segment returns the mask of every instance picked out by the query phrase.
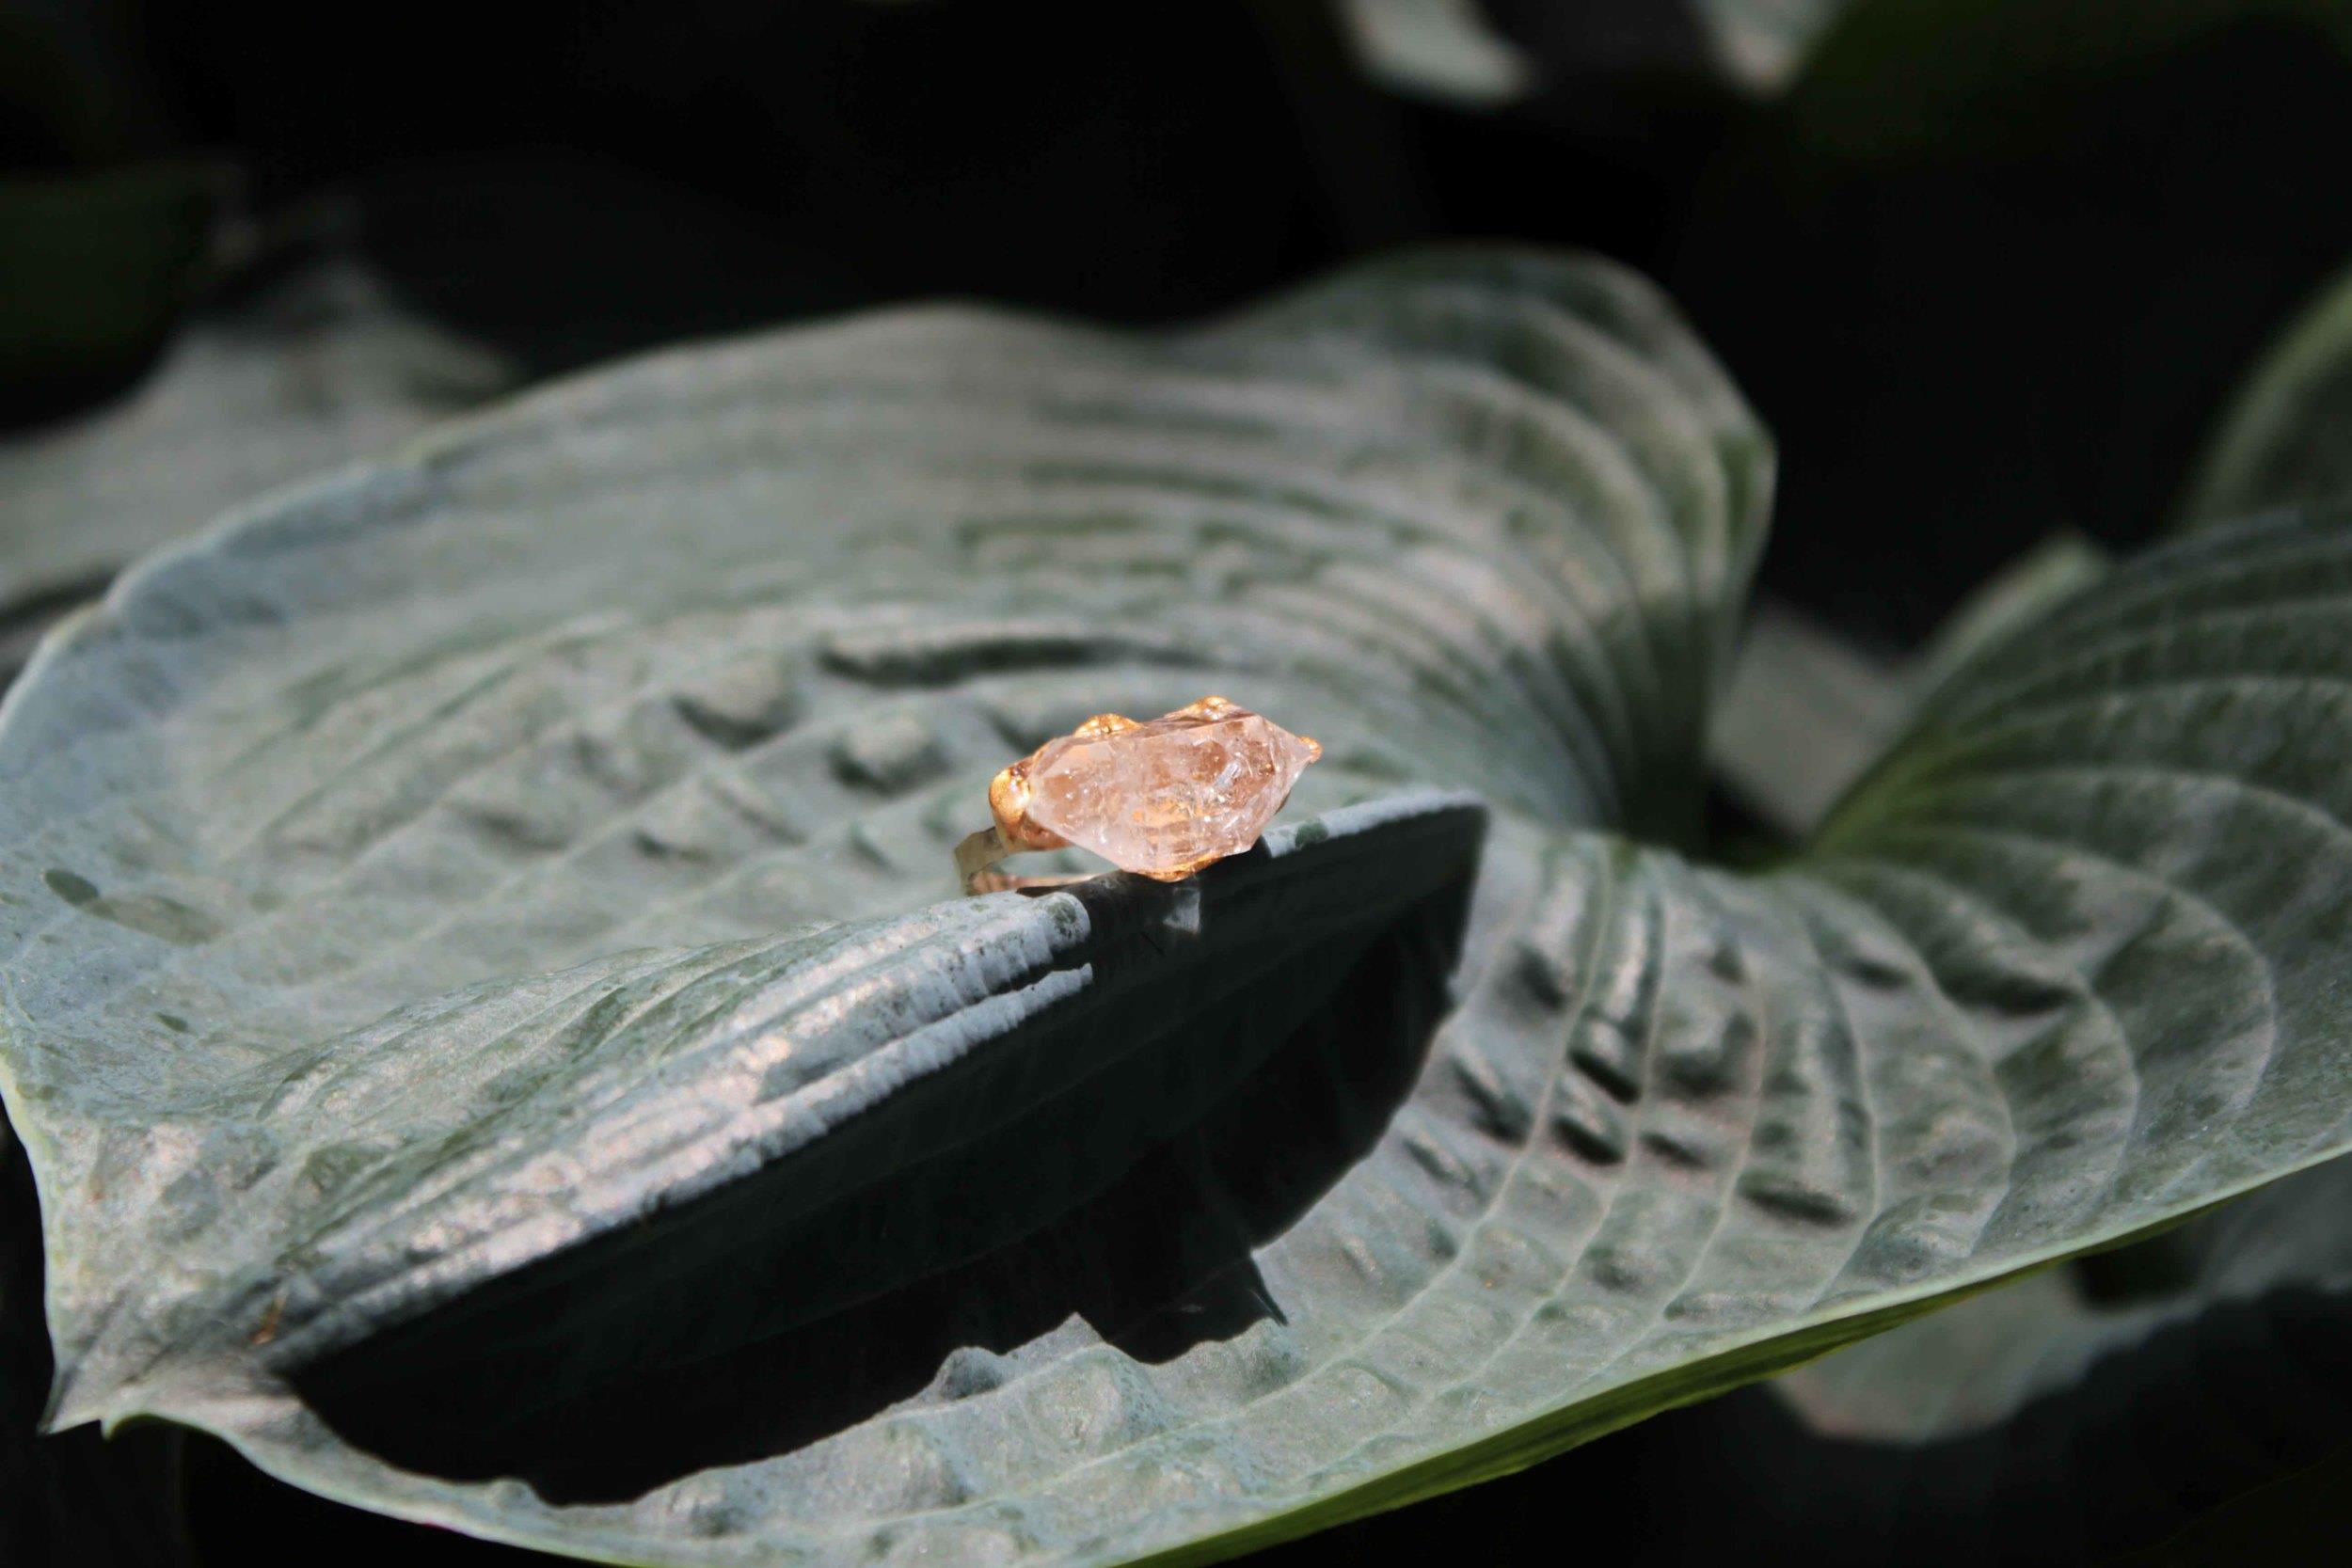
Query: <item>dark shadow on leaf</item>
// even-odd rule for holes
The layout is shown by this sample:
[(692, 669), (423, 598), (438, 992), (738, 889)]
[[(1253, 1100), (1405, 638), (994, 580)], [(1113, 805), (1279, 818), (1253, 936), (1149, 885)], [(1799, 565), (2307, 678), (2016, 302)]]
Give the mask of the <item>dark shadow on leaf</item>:
[(1076, 1316), (1137, 1360), (1160, 1362), (1283, 1310), (1251, 1259), (1374, 1146), (1420, 1071), (1457, 955), (1484, 815), (1458, 805), (1299, 847), (1279, 863), (1260, 851), (1200, 878), (1197, 930), (1185, 925), (1187, 893), (1115, 878), (1078, 890), (1105, 942), (1091, 955), (1086, 988), (803, 1148), (708, 1196), (538, 1262), (295, 1372), (304, 1398), (346, 1438), (402, 1466), (467, 1479), (516, 1475), (556, 1502), (622, 1500), (699, 1469), (788, 1453), (918, 1394), (949, 1401), (988, 1391), (1011, 1373), (1005, 1355)]

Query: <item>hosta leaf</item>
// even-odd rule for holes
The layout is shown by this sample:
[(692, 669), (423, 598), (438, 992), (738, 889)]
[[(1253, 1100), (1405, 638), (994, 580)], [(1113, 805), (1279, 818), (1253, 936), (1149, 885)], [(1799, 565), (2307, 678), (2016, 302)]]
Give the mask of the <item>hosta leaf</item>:
[(1985, 648), (2018, 632), (2101, 575), (2111, 562), (2104, 550), (2074, 535), (2059, 533), (1976, 589), (1919, 655), (1907, 660), (1851, 643), (1793, 607), (1766, 599), (1754, 606), (1724, 693), (1712, 718), (1708, 765), (1734, 798), (1778, 832), (1798, 839), (1810, 832), (1893, 737), (1917, 702)]
[(1851, 646), (1793, 607), (1765, 600), (1751, 615), (1709, 736), (1708, 763), (1734, 798), (1775, 830), (1796, 839), (1809, 832), (1884, 747), (1908, 709), (1904, 673)]
[[(2337, 1164), (2274, 1185), (2255, 1200), (2171, 1232), (2090, 1275), (2045, 1275), (1851, 1348), (1788, 1375), (1778, 1386), (1823, 1435), (1920, 1444), (1913, 1467), (1951, 1478), (1972, 1454), (2002, 1445), (2013, 1450), (2054, 1430), (2095, 1446), (2098, 1425), (2182, 1376), (2178, 1363), (2205, 1344), (2251, 1339), (2260, 1349), (2229, 1354), (2233, 1379), (2253, 1389), (2261, 1424), (2295, 1427), (2292, 1403), (2327, 1409), (2326, 1374), (2303, 1347), (2312, 1334), (2249, 1324), (2352, 1321), (2352, 1277), (2337, 1238), (2345, 1168)], [(2280, 337), (2237, 396), (2181, 515), (2185, 527), (2213, 528), (2266, 509), (2321, 504), (2352, 492), (2344, 429), (2352, 406), (2352, 289), (2340, 280)], [(2034, 601), (2056, 604), (2106, 568), (2064, 536), (2012, 571), (2003, 591), (1959, 617), (1930, 663), (1948, 668), (2031, 614)], [(2248, 1484), (2313, 1462), (2334, 1437), (2325, 1422), (2310, 1441), (2265, 1447), (2268, 1467), (2237, 1478)], [(2189, 1445), (2185, 1468), (2229, 1475), (2208, 1445)], [(1992, 1499), (1970, 1495), (1954, 1506), (1982, 1514)]]
[[(1817, 457), (1788, 466), (1784, 515), (1809, 524), (1782, 531), (1769, 577), (1839, 625), (1902, 647), (1919, 645), (1969, 589), (2060, 530), (2116, 546), (2155, 538), (2179, 504), (2200, 440), (2263, 347), (2352, 252), (2352, 208), (2300, 198), (2331, 177), (2325, 150), (2352, 139), (2352, 13), (2337, 0), (1855, 0), (1823, 39), (1780, 105), (1725, 142), (1718, 166), (1694, 191), (1672, 283), (1791, 450)], [(2003, 322), (2002, 353), (1985, 353), (1986, 322)], [(1887, 507), (1906, 494), (1903, 527), (1886, 526)], [(2153, 254), (2187, 258), (2178, 266), (2146, 266)]]
[(1671, 79), (1718, 80), (1759, 96), (1778, 91), (1794, 76), (1810, 48), (1851, 0), (1606, 0), (1574, 13), (1526, 0), (1346, 0), (1338, 12), (1368, 73), (1398, 90), (1481, 107), (1510, 103), (1548, 86), (1566, 93), (1590, 92), (1595, 85), (1649, 84)]
[(1786, 87), (1801, 69), (1809, 52), (1854, 0), (1692, 0), (1692, 9), (1709, 35), (1710, 44), (1730, 77), (1757, 91), (1774, 91)]
[[(223, 510), (277, 486), (386, 448), (512, 384), (513, 372), (488, 353), (408, 318), (391, 304), (373, 277), (348, 261), (335, 260), (278, 278), (194, 322), (146, 383), (121, 403), (65, 424), (0, 441), (0, 513), (8, 521), (0, 547), (0, 630), (44, 620), (62, 599), (94, 596), (98, 585), (131, 560), (199, 528)], [(0, 660), (13, 673), (24, 654), (0, 647)]]
[[(1993, 1428), (1918, 1444), (1820, 1435), (1763, 1389), (1741, 1391), (1700, 1409), (1674, 1414), (1595, 1449), (1438, 1505), (1463, 1530), (1499, 1527), (1507, 1541), (1516, 1513), (1531, 1535), (1546, 1502), (1541, 1479), (1589, 1496), (1588, 1472), (1637, 1516), (1646, 1551), (1667, 1562), (1738, 1556), (1858, 1568), (1898, 1560), (1945, 1568), (1988, 1561), (2216, 1564), (2329, 1560), (2342, 1522), (2328, 1487), (2343, 1483), (2352, 1392), (2339, 1299), (2289, 1289), (2245, 1300), (2211, 1302), (2192, 1317), (2169, 1321), (2124, 1353), (2094, 1360), (2080, 1384), (2029, 1403)], [(2057, 1269), (1897, 1329), (1905, 1334), (2071, 1272)], [(1707, 1496), (1709, 1507), (1697, 1511), (1649, 1496), (1658, 1476), (1673, 1476), (1676, 1497)], [(1443, 1536), (1408, 1513), (1364, 1530), (1413, 1528), (1442, 1550)]]
[[(1182, 337), (1127, 338), (970, 311), (916, 310), (653, 359), (544, 393), (267, 509), (137, 572), (43, 656), (0, 721), (6, 1087), (43, 1180), (62, 1421), (154, 1413), (219, 1432), (268, 1470), (338, 1498), (582, 1555), (657, 1562), (1202, 1559), (1477, 1479), (1807, 1356), (1987, 1282), (2154, 1227), (2341, 1150), (2352, 1097), (2335, 966), (2347, 936), (2338, 690), (2352, 646), (2329, 586), (2352, 572), (2352, 532), (2287, 524), (2201, 542), (2116, 574), (1951, 679), (1796, 868), (1740, 879), (1628, 839), (1688, 827), (1706, 709), (1759, 538), (1769, 449), (1730, 388), (1647, 288), (1597, 262), (1466, 252), (1405, 258)], [(1041, 898), (951, 899), (946, 860), (1001, 761), (1099, 707), (1154, 712), (1217, 688), (1326, 743), (1269, 848), (1170, 895), (1120, 879)], [(1484, 816), (1451, 1010), (1422, 1023)]]
[(1535, 64), (1522, 50), (1495, 30), (1470, 0), (1343, 0), (1336, 12), (1365, 71), (1375, 80), (1401, 91), (1471, 105), (1502, 104), (1523, 96), (1535, 81)]
[(2207, 454), (2183, 513), (2189, 526), (2210, 526), (2281, 504), (2336, 500), (2352, 495), (2352, 274), (2328, 288), (2265, 355), (2255, 373), (2233, 403)]
[[(1782, 1386), (1816, 1428), (1828, 1435), (1915, 1442), (1960, 1437), (1992, 1429), (2045, 1396), (2079, 1389), (2108, 1357), (2169, 1333), (2183, 1346), (2201, 1332), (2219, 1344), (2245, 1333), (2246, 1322), (2265, 1305), (2318, 1322), (2322, 1306), (2339, 1324), (2352, 1301), (2352, 1244), (2342, 1223), (2352, 1164), (2336, 1162), (2298, 1175), (2152, 1243), (2152, 1264), (2178, 1264), (2181, 1279), (2117, 1299), (2102, 1299), (2096, 1285), (2061, 1271), (2044, 1274), (1848, 1349), (1785, 1378)], [(2289, 1335), (2275, 1344), (2284, 1364), (2233, 1393), (2236, 1402), (2280, 1407), (2265, 1414), (2284, 1423), (2297, 1402), (2319, 1398), (2328, 1379)], [(2131, 1389), (2180, 1381), (2177, 1352), (2136, 1371), (2119, 1360), (2099, 1372), (2106, 1386)], [(2224, 1377), (2247, 1378), (2256, 1364), (2244, 1354), (2211, 1358)], [(2325, 1424), (2298, 1458), (2312, 1463), (2342, 1435)]]
[(2104, 575), (2113, 564), (2111, 554), (2091, 541), (2072, 533), (2058, 533), (2028, 551), (1969, 594), (1921, 652), (1915, 667), (1903, 677), (1916, 698), (1932, 691), (1987, 649), (2022, 633)]

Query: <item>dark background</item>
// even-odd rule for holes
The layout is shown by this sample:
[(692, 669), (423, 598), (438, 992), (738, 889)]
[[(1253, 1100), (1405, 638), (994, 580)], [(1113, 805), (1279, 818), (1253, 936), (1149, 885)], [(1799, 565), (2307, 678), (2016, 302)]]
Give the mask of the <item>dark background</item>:
[[(323, 252), (358, 253), (408, 307), (552, 374), (645, 345), (914, 295), (970, 295), (1133, 323), (1197, 317), (1376, 248), (1433, 237), (1513, 238), (1600, 249), (1664, 281), (1781, 437), (1783, 483), (1764, 587), (1881, 651), (1913, 650), (1968, 588), (2057, 529), (2127, 546), (2160, 532), (2225, 398), (2275, 331), (2352, 257), (2352, 68), (2323, 0), (1859, 0), (1780, 94), (1726, 82), (1697, 8), (1670, 0), (1486, 0), (1486, 16), (1539, 67), (1537, 90), (1502, 108), (1454, 105), (1385, 86), (1363, 70), (1337, 7), (1308, 0), (1142, 7), (1052, 0), (718, 0), (283, 8), (175, 0), (0, 0), (0, 431), (43, 429), (119, 399), (185, 323)], [(2213, 1458), (2214, 1387), (2267, 1379), (2302, 1463), (2351, 1428), (2352, 1374), (2328, 1301), (2273, 1299), (2106, 1369), (2079, 1395), (1963, 1451), (1870, 1451), (1812, 1438), (1762, 1389), (1652, 1421), (1518, 1478), (1278, 1551), (1266, 1561), (1339, 1561), (1378, 1548), (1545, 1563), (1616, 1536), (1653, 1560), (1980, 1560), (2008, 1540), (2065, 1538), (2078, 1561), (2266, 1561), (2338, 1549), (2343, 1456), (2301, 1475)], [(103, 1449), (88, 1433), (26, 1445), (45, 1346), (24, 1307), (39, 1266), (24, 1219), (30, 1185), (11, 1154), (7, 1266), (0, 1560), (39, 1562), (280, 1561), (371, 1546), (441, 1562), (522, 1559), (342, 1511), (264, 1481), (217, 1446), (135, 1433)]]

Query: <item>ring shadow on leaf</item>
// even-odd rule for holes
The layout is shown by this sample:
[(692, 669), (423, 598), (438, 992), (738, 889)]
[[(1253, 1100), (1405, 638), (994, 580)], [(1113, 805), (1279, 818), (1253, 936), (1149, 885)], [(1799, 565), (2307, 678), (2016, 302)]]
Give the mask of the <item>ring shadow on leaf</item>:
[(623, 1500), (700, 1469), (784, 1454), (849, 1428), (934, 1384), (958, 1398), (1007, 1381), (1005, 1355), (1078, 1315), (1129, 1356), (1157, 1364), (1284, 1311), (1251, 1253), (1281, 1233), (1377, 1141), (1420, 1072), (1458, 953), (1486, 815), (1456, 797), (1326, 840), (1311, 825), (1279, 859), (1261, 847), (1177, 888), (1120, 876), (1073, 887), (1095, 932), (1082, 987), (784, 1159), (717, 1191), (566, 1250), (294, 1370), (304, 1399), (347, 1439), (402, 1466), (453, 1478), (521, 1477), (553, 1503)]

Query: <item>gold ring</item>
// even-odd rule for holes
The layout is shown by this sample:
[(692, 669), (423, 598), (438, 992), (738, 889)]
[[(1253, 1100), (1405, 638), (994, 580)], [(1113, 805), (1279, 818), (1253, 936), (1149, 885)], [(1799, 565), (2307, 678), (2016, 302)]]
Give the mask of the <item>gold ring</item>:
[(1115, 714), (1099, 714), (995, 774), (988, 791), (994, 825), (966, 837), (954, 851), (958, 872), (966, 894), (1066, 884), (1084, 876), (1015, 877), (993, 869), (1009, 855), (1077, 846), (1102, 856), (1120, 870), (1172, 882), (1254, 845), (1307, 768), (1321, 755), (1321, 746), (1221, 697), (1209, 696), (1145, 723)]

